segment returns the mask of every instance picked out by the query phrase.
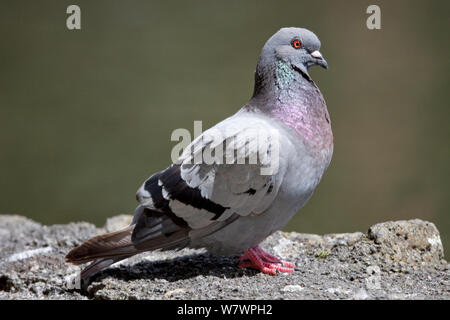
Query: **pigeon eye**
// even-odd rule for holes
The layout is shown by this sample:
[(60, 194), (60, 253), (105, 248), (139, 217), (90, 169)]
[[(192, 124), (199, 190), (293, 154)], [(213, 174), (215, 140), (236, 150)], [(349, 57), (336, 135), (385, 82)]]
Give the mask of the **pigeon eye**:
[(301, 41), (296, 39), (297, 40), (293, 40), (291, 43), (292, 47), (296, 49), (298, 49), (302, 46), (302, 42)]

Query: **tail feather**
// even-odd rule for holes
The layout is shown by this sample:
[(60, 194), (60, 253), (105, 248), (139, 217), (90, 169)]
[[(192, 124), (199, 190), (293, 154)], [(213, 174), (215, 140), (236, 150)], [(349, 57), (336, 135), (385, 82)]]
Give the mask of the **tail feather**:
[(86, 268), (82, 270), (80, 277), (83, 279), (85, 279), (97, 273), (106, 268), (112, 264), (113, 264), (124, 259), (131, 257), (134, 254), (130, 254), (132, 255), (119, 256), (111, 258), (103, 258), (95, 260), (89, 265)]
[[(173, 223), (166, 223), (171, 220), (166, 217), (161, 223), (161, 228), (152, 228), (153, 224), (151, 223), (154, 218), (150, 217), (148, 223), (144, 223), (144, 221), (139, 221), (125, 228), (118, 231), (94, 237), (88, 240), (79, 246), (71, 250), (66, 256), (66, 261), (76, 265), (83, 264), (92, 261), (94, 261), (84, 269), (81, 274), (81, 278), (87, 278), (104, 269), (114, 263), (142, 252), (159, 249), (170, 249), (180, 248), (185, 246), (189, 243), (188, 235), (189, 229), (181, 229), (173, 225)], [(134, 233), (138, 230), (138, 236)]]
[(134, 227), (134, 224), (121, 230), (115, 232), (97, 236), (85, 242), (81, 245), (71, 250), (66, 256), (66, 261), (77, 265), (101, 258), (112, 258), (118, 256), (130, 256), (139, 252), (132, 243), (131, 238)]
[(170, 216), (165, 216), (158, 212), (138, 207), (136, 214), (131, 225), (118, 231), (97, 236), (90, 239), (79, 246), (71, 250), (66, 256), (66, 261), (70, 263), (78, 265), (94, 261), (84, 269), (81, 274), (81, 278), (87, 278), (104, 269), (114, 263), (132, 256), (139, 253), (160, 249), (164, 250), (171, 249), (179, 249), (189, 245), (191, 238), (200, 238), (219, 230), (233, 221), (239, 216), (236, 214), (224, 221), (218, 221), (204, 228), (197, 230), (191, 234), (192, 229), (188, 227), (176, 224)]

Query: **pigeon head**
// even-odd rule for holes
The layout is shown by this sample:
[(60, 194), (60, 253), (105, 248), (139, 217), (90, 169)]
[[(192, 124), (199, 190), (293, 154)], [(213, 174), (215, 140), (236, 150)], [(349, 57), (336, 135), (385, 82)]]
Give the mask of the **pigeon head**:
[(319, 65), (326, 69), (328, 68), (328, 64), (319, 51), (321, 43), (317, 36), (312, 32), (303, 28), (290, 27), (281, 29), (272, 36), (265, 44), (260, 55), (255, 75), (256, 87), (266, 86), (267, 82), (271, 82), (274, 75), (278, 76), (279, 70), (283, 70), (282, 74), (288, 74), (289, 77), (304, 78), (308, 81), (312, 81), (307, 70), (314, 65)]

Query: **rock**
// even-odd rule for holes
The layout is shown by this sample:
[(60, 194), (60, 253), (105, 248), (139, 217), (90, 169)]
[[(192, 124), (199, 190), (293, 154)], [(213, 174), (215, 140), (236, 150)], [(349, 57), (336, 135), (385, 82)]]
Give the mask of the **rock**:
[(417, 220), (389, 222), (379, 223), (369, 228), (368, 237), (377, 244), (381, 245), (385, 255), (390, 261), (402, 261), (411, 264), (417, 264), (421, 263), (436, 264), (445, 257), (443, 247), (440, 237), (439, 232), (434, 224), (432, 223), (416, 219)]
[(169, 298), (173, 296), (180, 295), (182, 295), (188, 291), (186, 288), (178, 288), (173, 290), (167, 291), (164, 295), (164, 297)]
[(295, 273), (279, 276), (269, 276), (250, 269), (237, 268), (237, 257), (215, 257), (202, 250), (185, 249), (178, 251), (150, 252), (139, 255), (114, 265), (93, 278), (91, 283), (81, 283), (79, 277), (80, 267), (66, 264), (63, 257), (69, 250), (89, 238), (109, 230), (116, 230), (130, 224), (131, 216), (122, 215), (109, 219), (104, 228), (97, 228), (91, 224), (82, 222), (63, 225), (44, 226), (24, 217), (0, 214), (0, 299), (450, 299), (449, 282), (449, 265), (444, 259), (444, 253), (437, 228), (430, 222), (415, 220), (379, 223), (371, 227), (368, 233), (354, 233), (319, 235), (277, 232), (261, 244), (269, 251), (297, 264)]
[(123, 214), (121, 215), (115, 216), (107, 219), (105, 226), (106, 231), (109, 232), (114, 232), (127, 226), (130, 225), (131, 222), (134, 216), (130, 215)]
[(299, 292), (304, 290), (304, 287), (303, 287), (299, 285), (288, 285), (281, 289), (281, 292), (288, 292), (290, 293), (295, 292)]
[(365, 289), (361, 288), (356, 292), (355, 293), (353, 297), (356, 300), (364, 300), (370, 298), (370, 296), (369, 295)]

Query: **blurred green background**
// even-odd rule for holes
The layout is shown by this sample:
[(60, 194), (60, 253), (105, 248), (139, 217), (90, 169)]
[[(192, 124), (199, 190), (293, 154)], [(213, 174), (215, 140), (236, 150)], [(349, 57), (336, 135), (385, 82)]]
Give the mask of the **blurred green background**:
[[(202, 120), (204, 130), (235, 112), (248, 101), (253, 89), (253, 73), (260, 50), (267, 39), (282, 26), (302, 26), (314, 31), (322, 41), (322, 53), (330, 65), (328, 72), (316, 67), (310, 72), (323, 93), (331, 115), (335, 141), (335, 151), (331, 165), (312, 199), (285, 229), (309, 233), (326, 233), (364, 231), (374, 223), (389, 220), (420, 218), (434, 222), (439, 229), (446, 248), (450, 248), (449, 145), (449, 1), (443, 1), (178, 1), (8, 1), (0, 0), (0, 212), (24, 215), (46, 224), (89, 221), (101, 226), (107, 217), (123, 213), (132, 213), (136, 205), (135, 191), (149, 175), (170, 165), (170, 151), (176, 143), (169, 140), (174, 128), (193, 129), (193, 120)], [(82, 12), (82, 31), (69, 31), (66, 27), (66, 9), (69, 4), (79, 4)], [(382, 30), (366, 29), (366, 9), (371, 3), (381, 6)]]

